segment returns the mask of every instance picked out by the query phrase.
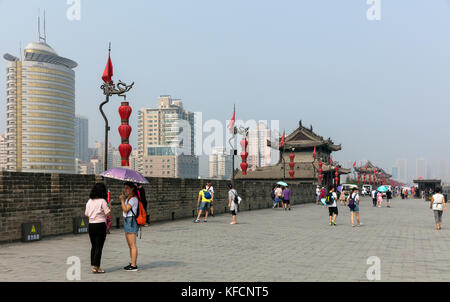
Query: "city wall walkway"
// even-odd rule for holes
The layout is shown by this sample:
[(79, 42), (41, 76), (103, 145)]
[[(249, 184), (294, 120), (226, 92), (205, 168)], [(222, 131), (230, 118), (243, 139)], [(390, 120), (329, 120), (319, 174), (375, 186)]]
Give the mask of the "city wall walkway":
[(373, 208), (371, 200), (364, 198), (360, 204), (362, 227), (351, 227), (348, 207), (339, 207), (338, 226), (328, 226), (328, 209), (313, 204), (295, 205), (292, 211), (273, 209), (242, 212), (238, 216), (239, 225), (230, 225), (231, 217), (226, 214), (210, 218), (207, 223), (194, 224), (190, 219), (155, 224), (143, 229), (142, 239), (138, 239), (138, 272), (127, 272), (122, 269), (129, 262), (129, 252), (122, 229), (112, 229), (112, 233), (108, 235), (103, 252), (102, 267), (107, 273), (102, 275), (92, 274), (90, 264), (90, 244), (88, 235), (71, 235), (55, 237), (32, 243), (16, 243), (0, 245), (0, 281), (67, 281), (66, 272), (71, 265), (66, 264), (68, 257), (75, 256), (81, 260), (81, 281), (148, 281), (152, 282), (189, 281), (221, 281), (228, 282), (251, 281), (294, 282), (311, 281), (368, 281), (366, 273), (373, 263), (367, 263), (368, 257), (375, 256), (380, 259), (380, 281), (450, 281), (450, 226), (449, 213), (444, 213), (442, 231), (435, 231), (433, 214), (427, 202), (417, 199), (404, 200), (394, 199), (391, 208)]

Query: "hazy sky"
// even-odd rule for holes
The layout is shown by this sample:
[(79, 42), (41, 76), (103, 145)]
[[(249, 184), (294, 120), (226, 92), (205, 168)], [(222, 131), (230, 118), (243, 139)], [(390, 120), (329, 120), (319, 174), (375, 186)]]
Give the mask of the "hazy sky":
[[(114, 80), (135, 81), (135, 87), (127, 96), (134, 110), (131, 123), (134, 130), (131, 141), (135, 147), (137, 134), (137, 110), (143, 107), (155, 107), (158, 95), (166, 94), (183, 99), (186, 109), (196, 112), (202, 111), (204, 120), (213, 119), (224, 121), (231, 118), (233, 105), (236, 104), (238, 118), (244, 120), (280, 120), (280, 127), (288, 132), (296, 128), (300, 119), (307, 125), (313, 124), (315, 132), (343, 145), (343, 150), (334, 154), (334, 159), (345, 161), (369, 159), (389, 171), (399, 157), (408, 159), (410, 175), (414, 175), (416, 158), (426, 158), (432, 166), (441, 158), (448, 159), (450, 148), (449, 132), (450, 68), (450, 6), (448, 0), (381, 0), (381, 21), (369, 21), (366, 14), (369, 7), (366, 0), (294, 0), (290, 1), (236, 0), (186, 0), (143, 1), (81, 0), (81, 20), (70, 21), (66, 14), (70, 6), (66, 0), (0, 0), (0, 53), (18, 54), (20, 40), (23, 47), (37, 39), (37, 9), (46, 10), (47, 43), (60, 55), (77, 61), (80, 65), (76, 69), (76, 113), (90, 118), (90, 144), (104, 137), (104, 124), (97, 107), (104, 97), (100, 89), (102, 73), (106, 63), (108, 42), (112, 42), (112, 58), (114, 69)], [(120, 120), (117, 111), (120, 99), (115, 97), (106, 110), (112, 124), (111, 139), (116, 146), (120, 143), (117, 130)], [(0, 131), (4, 131), (6, 102), (4, 87), (0, 92)], [(5, 87), (6, 60), (1, 59), (0, 86)]]

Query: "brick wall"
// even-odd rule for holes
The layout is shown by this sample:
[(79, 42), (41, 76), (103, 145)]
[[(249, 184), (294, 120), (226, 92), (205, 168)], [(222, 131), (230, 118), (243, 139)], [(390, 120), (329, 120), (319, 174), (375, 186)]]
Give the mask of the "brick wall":
[[(42, 228), (42, 237), (73, 233), (73, 218), (84, 216), (85, 205), (94, 182), (102, 182), (102, 177), (92, 175), (53, 174), (0, 172), (0, 242), (9, 242), (21, 240), (21, 224), (27, 222), (41, 222)], [(144, 186), (148, 203), (150, 218), (150, 222), (165, 221), (183, 218), (190, 218), (197, 214), (197, 203), (198, 193), (205, 180), (191, 179), (157, 178), (148, 178), (150, 183)], [(235, 187), (243, 200), (240, 209), (242, 211), (267, 208), (272, 206), (270, 194), (273, 181), (257, 181), (235, 180)], [(123, 188), (123, 182), (105, 178), (104, 183), (111, 192), (113, 212), (112, 210), (113, 227), (117, 226), (117, 217), (122, 227), (122, 213), (119, 196)], [(292, 197), (291, 204), (314, 202), (314, 187), (310, 184), (291, 184)], [(228, 202), (226, 185), (230, 182), (226, 180), (212, 181), (216, 194), (214, 208), (216, 214), (224, 213)]]

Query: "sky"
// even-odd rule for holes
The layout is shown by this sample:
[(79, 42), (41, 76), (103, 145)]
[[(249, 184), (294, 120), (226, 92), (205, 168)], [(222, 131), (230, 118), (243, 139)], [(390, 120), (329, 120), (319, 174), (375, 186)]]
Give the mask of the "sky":
[[(107, 58), (108, 43), (112, 42), (113, 81), (136, 82), (127, 98), (134, 110), (131, 119), (132, 133), (131, 144), (137, 146), (137, 111), (144, 107), (156, 107), (158, 95), (168, 95), (182, 99), (186, 110), (203, 113), (203, 120), (215, 119), (224, 122), (231, 118), (235, 103), (238, 120), (279, 120), (281, 129), (289, 133), (297, 128), (299, 119), (307, 126), (312, 124), (315, 132), (342, 145), (342, 150), (333, 155), (333, 159), (345, 162), (367, 159), (388, 171), (401, 159), (407, 159), (410, 179), (416, 175), (416, 158), (425, 158), (432, 167), (439, 160), (449, 160), (450, 146), (448, 120), (450, 93), (450, 0), (380, 0), (380, 20), (369, 20), (366, 13), (373, 5), (364, 0), (282, 0), (278, 1), (256, 0), (176, 0), (154, 1), (79, 0), (80, 8), (79, 20), (70, 20), (66, 13), (74, 7), (75, 0), (0, 0), (0, 56), (7, 52), (15, 55), (30, 42), (37, 40), (37, 16), (46, 9), (47, 43), (61, 56), (75, 60), (79, 65), (76, 69), (76, 113), (89, 118), (90, 145), (104, 138), (104, 123), (97, 106), (104, 100), (101, 77)], [(117, 110), (121, 99), (115, 96), (105, 110), (111, 121), (110, 139), (114, 145), (120, 145), (120, 138), (116, 130), (120, 120)], [(5, 131), (6, 89), (0, 89), (0, 132)], [(6, 87), (6, 61), (1, 58), (0, 87)]]

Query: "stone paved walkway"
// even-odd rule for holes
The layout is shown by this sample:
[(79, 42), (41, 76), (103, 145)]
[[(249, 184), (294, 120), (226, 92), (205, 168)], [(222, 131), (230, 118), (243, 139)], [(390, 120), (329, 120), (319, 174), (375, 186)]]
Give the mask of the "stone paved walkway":
[(180, 220), (173, 222), (155, 224), (144, 229), (142, 239), (138, 240), (138, 272), (126, 272), (121, 269), (128, 264), (129, 253), (122, 230), (112, 228), (112, 234), (108, 235), (103, 254), (102, 268), (108, 272), (103, 275), (90, 274), (90, 244), (88, 235), (72, 235), (55, 237), (32, 243), (17, 243), (0, 245), (0, 281), (67, 281), (66, 272), (70, 266), (66, 262), (68, 257), (75, 256), (81, 260), (81, 281), (222, 281), (226, 282), (245, 281), (368, 281), (366, 273), (370, 266), (366, 260), (373, 255), (380, 259), (381, 281), (450, 281), (450, 223), (448, 213), (444, 214), (442, 231), (435, 231), (433, 214), (426, 202), (417, 199), (407, 200), (395, 199), (392, 203), (392, 208), (373, 208), (368, 198), (361, 201), (361, 227), (351, 227), (348, 207), (340, 207), (336, 228), (328, 226), (328, 209), (312, 204), (293, 206), (293, 210), (287, 212), (275, 209), (262, 210), (238, 213), (238, 225), (228, 225), (232, 218), (228, 215), (212, 217), (207, 223), (193, 224), (191, 220)]

